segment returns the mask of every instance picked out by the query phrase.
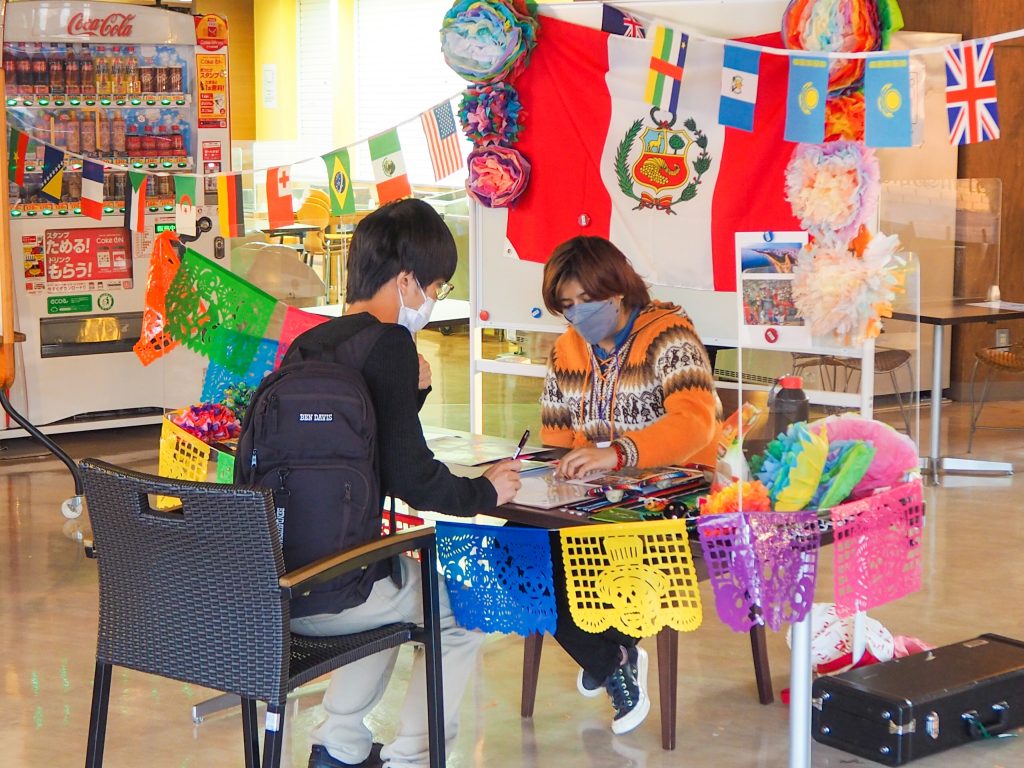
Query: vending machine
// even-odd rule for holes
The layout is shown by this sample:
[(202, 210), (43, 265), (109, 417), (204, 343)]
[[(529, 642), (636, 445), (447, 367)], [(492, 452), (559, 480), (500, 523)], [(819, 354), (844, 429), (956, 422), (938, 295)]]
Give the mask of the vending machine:
[[(27, 161), (10, 184), (10, 239), (14, 266), (18, 328), (27, 338), (18, 348), (17, 380), (10, 394), (13, 405), (32, 422), (50, 433), (158, 421), (162, 411), (198, 401), (206, 361), (182, 347), (145, 367), (131, 350), (140, 335), (150, 249), (156, 234), (175, 227), (174, 173), (215, 174), (226, 167), (230, 159), (227, 26), (224, 18), (126, 4), (45, 0), (8, 3), (3, 58), (8, 123), (27, 140)], [(190, 247), (226, 266), (228, 250), (217, 229), (215, 176), (196, 184), (197, 228)], [(146, 231), (132, 232), (124, 225), (128, 170), (146, 172)], [(104, 165), (101, 221), (83, 214), (83, 158), (99, 159)], [(47, 149), (66, 152), (60, 189), (43, 171)], [(0, 440), (20, 434), (9, 421), (0, 425)]]

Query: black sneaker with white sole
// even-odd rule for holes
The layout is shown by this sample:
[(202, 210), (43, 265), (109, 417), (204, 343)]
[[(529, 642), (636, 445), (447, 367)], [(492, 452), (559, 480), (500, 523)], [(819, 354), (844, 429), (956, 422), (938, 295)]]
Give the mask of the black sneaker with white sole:
[(599, 681), (581, 668), (578, 674), (577, 681), (577, 688), (579, 693), (584, 697), (591, 698), (599, 696), (605, 692), (605, 688), (604, 681)]
[(650, 701), (647, 694), (648, 657), (646, 652), (637, 645), (627, 649), (627, 659), (608, 678), (605, 683), (605, 688), (612, 701), (616, 713), (612, 723), (612, 731), (616, 734), (624, 734), (638, 727), (646, 718), (650, 710)]

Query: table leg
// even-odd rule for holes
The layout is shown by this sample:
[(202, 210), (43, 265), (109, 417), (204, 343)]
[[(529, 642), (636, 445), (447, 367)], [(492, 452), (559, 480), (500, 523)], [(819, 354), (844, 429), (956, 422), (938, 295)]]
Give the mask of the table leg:
[(811, 696), (812, 682), (811, 655), (812, 617), (809, 611), (805, 618), (792, 626), (791, 648), (790, 704), (789, 723), (790, 741), (789, 768), (811, 768)]
[(662, 746), (664, 750), (675, 750), (676, 736), (677, 689), (678, 673), (678, 630), (667, 627), (657, 633), (657, 645), (659, 676), (659, 688), (661, 707)]
[(936, 324), (933, 328), (933, 347), (931, 400), (930, 411), (931, 417), (929, 455), (929, 465), (928, 469), (933, 483), (937, 484), (940, 467), (940, 439), (943, 365), (944, 349), (944, 326)]
[(537, 633), (532, 633), (525, 638), (524, 645), (524, 654), (523, 677), (521, 697), (521, 717), (530, 719), (533, 715), (537, 689), (541, 656), (543, 645), (543, 634)]
[(751, 628), (749, 632), (759, 702), (763, 705), (773, 704), (774, 699), (767, 647), (766, 636), (764, 625), (760, 624)]

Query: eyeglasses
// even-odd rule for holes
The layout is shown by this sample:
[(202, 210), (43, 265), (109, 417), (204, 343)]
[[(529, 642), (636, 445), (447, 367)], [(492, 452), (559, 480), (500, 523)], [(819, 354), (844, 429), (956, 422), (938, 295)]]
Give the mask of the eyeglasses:
[(444, 282), (438, 287), (437, 294), (437, 299), (438, 301), (446, 299), (451, 293), (454, 288), (453, 284), (449, 282)]

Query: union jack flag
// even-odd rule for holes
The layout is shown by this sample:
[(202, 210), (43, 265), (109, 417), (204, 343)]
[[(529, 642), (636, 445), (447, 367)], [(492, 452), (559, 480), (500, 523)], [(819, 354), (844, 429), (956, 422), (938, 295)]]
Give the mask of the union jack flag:
[(946, 75), (947, 79), (946, 96), (950, 143), (960, 145), (998, 139), (1000, 135), (994, 68), (993, 49), (991, 42), (983, 41), (950, 46), (945, 52)]

